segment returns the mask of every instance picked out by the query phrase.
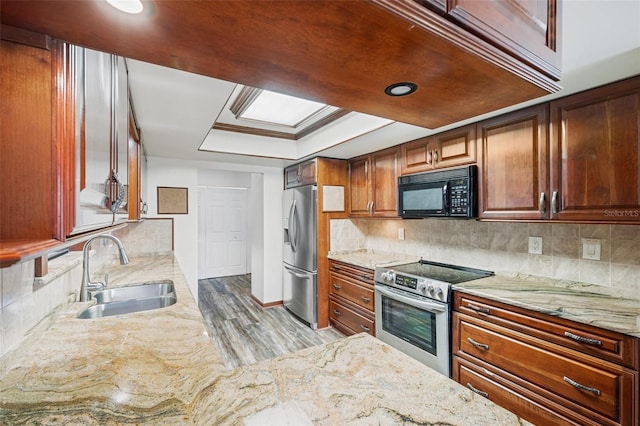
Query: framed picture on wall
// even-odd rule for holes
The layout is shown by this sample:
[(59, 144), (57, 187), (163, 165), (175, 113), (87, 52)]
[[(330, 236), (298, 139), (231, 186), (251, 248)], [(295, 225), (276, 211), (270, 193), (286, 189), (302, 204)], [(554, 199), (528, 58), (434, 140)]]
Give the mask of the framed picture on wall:
[(178, 187), (157, 187), (157, 214), (188, 214), (188, 188)]

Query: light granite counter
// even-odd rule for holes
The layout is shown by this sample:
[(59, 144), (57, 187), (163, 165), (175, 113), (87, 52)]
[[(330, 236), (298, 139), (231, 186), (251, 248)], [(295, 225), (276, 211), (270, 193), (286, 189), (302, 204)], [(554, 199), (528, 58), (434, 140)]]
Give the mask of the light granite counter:
[(373, 250), (362, 250), (340, 251), (328, 252), (328, 258), (334, 260), (343, 262), (373, 270), (378, 266), (390, 266), (414, 262), (420, 260), (420, 256), (416, 256)]
[(174, 281), (179, 302), (167, 308), (99, 319), (81, 320), (75, 316), (90, 303), (71, 303), (56, 311), (32, 331), (25, 343), (2, 359), (5, 373), (0, 382), (0, 424), (200, 424), (295, 425), (378, 424), (522, 425), (526, 423), (514, 415), (374, 338), (361, 334), (233, 370), (226, 369), (211, 339), (178, 265), (172, 256), (134, 257), (129, 265), (114, 267), (110, 286), (169, 279)]
[(640, 299), (636, 293), (626, 290), (595, 285), (526, 275), (495, 276), (453, 285), (455, 290), (543, 313), (633, 336), (640, 337)]

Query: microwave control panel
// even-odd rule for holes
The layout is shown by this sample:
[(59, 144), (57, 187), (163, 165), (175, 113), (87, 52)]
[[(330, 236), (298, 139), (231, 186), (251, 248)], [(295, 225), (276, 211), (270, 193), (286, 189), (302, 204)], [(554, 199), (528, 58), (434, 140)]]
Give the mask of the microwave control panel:
[(450, 216), (460, 215), (465, 216), (467, 215), (470, 202), (469, 197), (469, 184), (467, 178), (462, 178), (460, 179), (452, 180), (449, 182), (450, 192)]

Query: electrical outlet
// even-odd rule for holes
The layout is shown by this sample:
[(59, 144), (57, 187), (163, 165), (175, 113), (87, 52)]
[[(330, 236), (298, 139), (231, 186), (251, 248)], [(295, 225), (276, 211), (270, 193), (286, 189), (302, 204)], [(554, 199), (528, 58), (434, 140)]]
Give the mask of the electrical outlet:
[(398, 231), (398, 240), (405, 240), (405, 229), (403, 228), (399, 228)]
[(541, 255), (542, 253), (542, 237), (529, 237), (528, 248), (528, 253)]
[(601, 254), (601, 243), (599, 239), (582, 239), (583, 249), (582, 258), (592, 260), (600, 260)]

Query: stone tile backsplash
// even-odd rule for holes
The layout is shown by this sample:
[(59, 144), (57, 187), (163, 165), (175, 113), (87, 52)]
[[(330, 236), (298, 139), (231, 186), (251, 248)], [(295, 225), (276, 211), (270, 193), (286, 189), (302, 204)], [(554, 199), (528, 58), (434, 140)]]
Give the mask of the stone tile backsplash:
[[(640, 225), (563, 224), (541, 223), (485, 222), (470, 220), (430, 219), (412, 220), (382, 219), (343, 219), (331, 221), (331, 251), (365, 249), (389, 251), (420, 256), (430, 260), (490, 270), (503, 273), (523, 273), (559, 279), (564, 279), (640, 291)], [(599, 239), (601, 244), (600, 260), (582, 259), (584, 239)], [(528, 254), (528, 240), (530, 236), (542, 237), (542, 255)], [(405, 240), (398, 240), (398, 231), (402, 227), (405, 231)]]
[[(26, 333), (46, 317), (60, 305), (77, 299), (82, 276), (82, 252), (71, 252), (49, 262), (49, 273), (46, 277), (34, 279), (34, 261), (27, 261), (0, 269), (0, 358), (21, 343)], [(131, 223), (125, 228), (113, 233), (121, 239), (129, 257), (172, 253), (173, 249), (173, 220), (169, 219), (148, 219), (138, 223)], [(99, 240), (92, 244), (91, 270), (93, 280), (102, 280), (109, 269), (118, 264), (117, 250), (109, 246), (113, 243)], [(3, 372), (0, 368), (0, 378)]]

